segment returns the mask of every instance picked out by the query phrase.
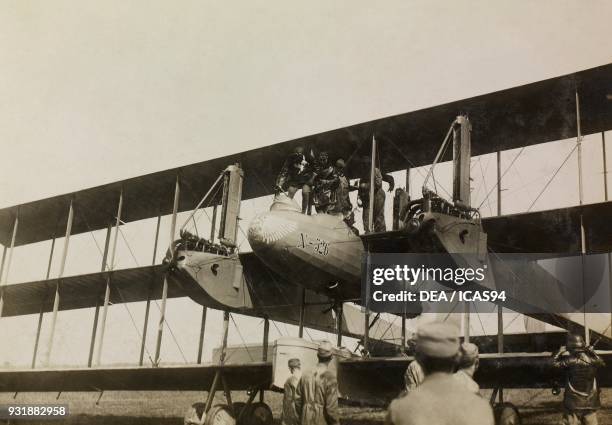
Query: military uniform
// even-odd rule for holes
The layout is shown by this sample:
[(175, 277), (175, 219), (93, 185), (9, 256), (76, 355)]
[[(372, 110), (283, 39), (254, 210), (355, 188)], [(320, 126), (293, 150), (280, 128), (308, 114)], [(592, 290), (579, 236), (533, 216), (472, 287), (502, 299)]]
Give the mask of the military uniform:
[[(301, 378), (297, 388), (296, 401), (296, 409), (300, 417), (300, 421), (301, 425), (339, 425), (338, 400), (338, 385), (335, 373), (328, 369), (328, 363), (320, 361), (314, 370), (306, 372)], [(331, 344), (327, 341), (322, 343), (318, 350), (319, 357), (331, 359), (332, 353)]]
[(473, 379), (473, 375), (477, 369), (479, 356), (479, 349), (474, 343), (464, 342), (461, 346), (460, 353), (461, 351), (461, 358), (459, 362), (459, 370), (455, 373), (455, 377), (461, 385), (465, 387), (465, 389), (472, 393), (479, 395), (480, 387)]
[(494, 425), (494, 420), (491, 408), (486, 400), (466, 390), (464, 386), (457, 380), (453, 374), (435, 373), (426, 377), (423, 383), (417, 388), (406, 396), (393, 401), (389, 407), (387, 423), (395, 425)]
[(370, 185), (370, 178), (369, 174), (361, 176), (360, 181), (358, 194), (363, 208), (363, 223), (365, 232), (370, 232), (371, 230), (375, 232), (382, 232), (386, 231), (385, 214), (385, 204), (386, 196), (381, 184), (385, 180), (390, 186), (391, 191), (394, 186), (394, 181), (393, 177), (387, 174), (383, 175), (379, 169), (375, 167), (374, 184), (373, 224), (373, 227), (369, 225)]
[(297, 388), (300, 379), (296, 376), (292, 375), (286, 381), (284, 387), (283, 408), (281, 418), (281, 423), (284, 425), (300, 425), (300, 419), (297, 412), (296, 407)]
[[(437, 322), (420, 326), (417, 332), (416, 350), (425, 374), (425, 379), (417, 388), (411, 391), (406, 395), (393, 401), (389, 407), (386, 421), (388, 425), (494, 425), (493, 412), (487, 401), (467, 390), (451, 371), (459, 353), (459, 342), (458, 329), (451, 325), (444, 323)], [(428, 371), (426, 366), (430, 360), (436, 360), (445, 367), (439, 366), (439, 371)]]
[(596, 369), (605, 365), (603, 361), (591, 348), (584, 348), (584, 342), (580, 336), (571, 335), (567, 338), (569, 351), (563, 346), (553, 357), (553, 364), (556, 368), (564, 370), (566, 374), (566, 379), (563, 404), (564, 408), (563, 417), (563, 424), (572, 425), (578, 425), (583, 424), (594, 425), (598, 424), (596, 412), (600, 407), (600, 396), (596, 378)]
[(409, 365), (406, 370), (404, 378), (405, 380), (405, 387), (406, 393), (409, 393), (416, 389), (425, 379), (425, 375), (423, 370), (421, 366), (417, 360), (413, 360)]

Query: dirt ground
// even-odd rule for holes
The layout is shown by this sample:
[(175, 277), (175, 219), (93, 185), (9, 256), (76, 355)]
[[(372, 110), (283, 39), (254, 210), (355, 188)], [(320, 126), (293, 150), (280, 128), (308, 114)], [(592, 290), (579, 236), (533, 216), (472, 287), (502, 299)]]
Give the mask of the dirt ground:
[[(57, 400), (57, 394), (26, 393), (20, 394), (13, 398), (14, 394), (0, 393), (0, 404), (5, 405), (11, 403), (22, 404), (29, 403), (68, 404), (70, 411), (69, 419), (59, 421), (14, 421), (9, 423), (22, 425), (37, 424), (122, 425), (183, 425), (183, 416), (193, 402), (204, 400), (205, 392), (105, 392), (97, 405), (98, 393), (62, 393)], [(505, 390), (505, 400), (513, 403), (519, 407), (525, 425), (546, 425), (559, 423), (561, 403), (561, 396), (553, 396), (548, 388), (543, 390)], [(385, 408), (341, 407), (341, 423), (348, 425), (369, 425), (382, 424), (385, 416)], [(603, 408), (599, 412), (599, 424), (612, 424), (612, 389), (606, 389), (601, 392)], [(277, 424), (280, 411), (282, 395), (268, 392), (265, 400), (272, 408)], [(233, 393), (234, 401), (246, 401), (246, 393)], [(219, 396), (217, 401), (224, 404), (224, 399)], [(483, 395), (488, 397), (489, 391), (483, 391)], [(9, 424), (8, 420), (0, 423)]]

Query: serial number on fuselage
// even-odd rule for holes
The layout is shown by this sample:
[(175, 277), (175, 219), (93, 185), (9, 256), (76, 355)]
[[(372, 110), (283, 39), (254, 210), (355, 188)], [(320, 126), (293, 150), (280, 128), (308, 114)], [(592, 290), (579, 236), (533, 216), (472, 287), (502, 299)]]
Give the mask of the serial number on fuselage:
[(300, 232), (298, 240), (297, 248), (306, 249), (312, 247), (313, 251), (318, 254), (325, 256), (329, 254), (329, 242), (318, 237), (314, 238), (311, 237), (307, 234)]

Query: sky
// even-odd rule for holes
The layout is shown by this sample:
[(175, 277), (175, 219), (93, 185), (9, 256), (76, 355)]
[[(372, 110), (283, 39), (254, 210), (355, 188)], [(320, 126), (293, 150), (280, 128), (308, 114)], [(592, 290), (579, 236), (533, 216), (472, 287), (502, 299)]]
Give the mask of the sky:
[[(293, 2), (279, 1), (222, 2), (202, 1), (165, 2), (155, 1), (6, 1), (0, 5), (0, 153), (0, 208), (191, 163), (353, 124), (578, 71), (611, 62), (612, 43), (608, 17), (612, 15), (612, 2), (592, 1), (587, 8), (581, 1), (498, 2), (480, 1)], [(527, 148), (504, 177), (503, 213), (526, 211), (574, 145), (575, 139)], [(137, 356), (143, 305), (111, 306), (103, 359), (105, 363), (133, 361)], [(190, 300), (170, 300), (168, 320), (178, 343), (166, 332), (162, 361), (192, 360), (196, 354), (200, 311)], [(61, 312), (51, 364), (83, 364), (86, 354), (93, 313), (89, 311)], [(0, 362), (29, 365), (37, 317), (1, 320), (0, 339), (17, 341), (10, 350), (0, 348)], [(117, 253), (117, 268), (151, 263), (153, 223), (146, 221), (125, 227)], [(66, 274), (97, 271), (104, 235), (98, 232), (71, 237)], [(574, 155), (532, 209), (543, 209), (577, 204), (577, 162)], [(39, 279), (44, 276), (49, 242), (17, 249), (8, 283)], [(584, 138), (585, 203), (603, 200), (601, 140), (597, 135)], [(485, 199), (495, 177), (495, 158), (490, 155), (473, 159), (473, 198), (482, 203), (483, 215), (495, 215), (496, 196)], [(260, 321), (238, 318), (245, 335), (230, 330), (230, 341), (238, 343), (262, 330)], [(243, 223), (270, 204), (266, 197), (243, 207)], [(206, 357), (217, 343), (219, 316), (209, 319), (211, 342), (206, 345)], [(518, 152), (509, 150), (502, 155), (502, 168), (508, 167)], [(412, 170), (413, 190), (417, 191), (424, 170)], [(292, 334), (294, 327), (272, 327), (273, 335)], [(42, 340), (44, 353), (48, 321), (45, 317)], [(171, 236), (163, 235), (159, 246), (167, 246)], [(153, 345), (152, 327), (147, 340)], [(57, 273), (57, 257), (52, 272)]]

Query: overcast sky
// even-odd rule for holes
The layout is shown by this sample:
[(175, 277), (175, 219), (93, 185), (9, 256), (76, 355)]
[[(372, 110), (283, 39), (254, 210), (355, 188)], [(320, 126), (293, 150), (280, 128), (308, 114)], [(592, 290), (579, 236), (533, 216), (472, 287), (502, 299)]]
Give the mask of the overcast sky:
[[(612, 62), (611, 5), (609, 1), (537, 1), (492, 2), (488, 1), (333, 1), (295, 2), (279, 1), (220, 2), (204, 1), (163, 2), (155, 1), (6, 1), (0, 3), (0, 144), (3, 160), (0, 169), (0, 208), (278, 142), (368, 120), (417, 109), (569, 73)], [(529, 149), (506, 176), (504, 212), (524, 211), (571, 149), (575, 140)], [(59, 363), (82, 363), (91, 326), (92, 312), (62, 312), (53, 360)], [(137, 358), (138, 346), (135, 329), (127, 335), (130, 319), (127, 309), (119, 305), (112, 308), (107, 335), (109, 345), (108, 362)], [(0, 340), (19, 339), (18, 349), (0, 351), (0, 361), (29, 364), (36, 316), (0, 321)], [(200, 312), (190, 301), (170, 301), (169, 318), (180, 344), (194, 358)], [(577, 204), (576, 160), (571, 160), (535, 209)], [(17, 250), (10, 281), (41, 279), (44, 273), (48, 243)], [(70, 274), (96, 270), (100, 260), (94, 243), (103, 244), (103, 234), (76, 236), (68, 264)], [(600, 138), (594, 137), (585, 140), (586, 201), (603, 200)], [(140, 264), (150, 261), (153, 234), (148, 223), (126, 228), (126, 237), (136, 248)], [(473, 164), (475, 198), (483, 199), (495, 174), (493, 157), (487, 155)], [(181, 361), (180, 352), (168, 335), (164, 341), (165, 359)], [(135, 266), (126, 245), (118, 250), (119, 266)], [(134, 305), (129, 310), (140, 328), (143, 306)], [(268, 205), (265, 199), (245, 210), (248, 217)], [(495, 214), (494, 205), (483, 204), (485, 214)], [(78, 251), (79, 242), (92, 251), (86, 256)], [(504, 164), (509, 164), (516, 152), (504, 153)]]

